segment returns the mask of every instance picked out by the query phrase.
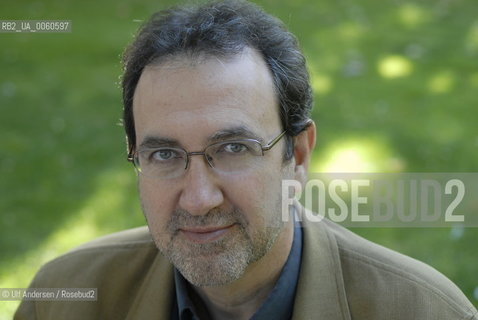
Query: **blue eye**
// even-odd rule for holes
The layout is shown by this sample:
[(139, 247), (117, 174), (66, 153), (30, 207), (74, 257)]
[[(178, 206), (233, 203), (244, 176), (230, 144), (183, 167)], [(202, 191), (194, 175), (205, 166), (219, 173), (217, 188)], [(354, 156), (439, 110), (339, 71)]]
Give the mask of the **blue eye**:
[(177, 155), (175, 151), (170, 149), (159, 149), (161, 150), (154, 151), (150, 156), (151, 159), (154, 160), (161, 161), (165, 161), (170, 160), (177, 157)]
[(228, 143), (223, 146), (223, 150), (226, 152), (231, 153), (240, 153), (244, 152), (248, 150), (248, 148), (245, 144), (239, 143)]

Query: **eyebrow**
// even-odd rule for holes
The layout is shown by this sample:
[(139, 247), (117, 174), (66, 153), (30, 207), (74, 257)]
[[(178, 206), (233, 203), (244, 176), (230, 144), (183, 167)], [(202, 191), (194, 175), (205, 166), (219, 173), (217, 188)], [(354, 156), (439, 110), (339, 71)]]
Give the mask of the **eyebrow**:
[(251, 130), (245, 126), (238, 126), (236, 127), (220, 130), (216, 132), (208, 138), (208, 142), (212, 143), (220, 141), (245, 138), (248, 139), (253, 139), (257, 140), (262, 143), (263, 139)]
[[(257, 140), (262, 143), (264, 142), (263, 139), (256, 134), (251, 130), (245, 126), (231, 127), (233, 128), (222, 129), (216, 132), (207, 138), (207, 143), (213, 143), (227, 140), (236, 139), (253, 139)], [(139, 147), (142, 148), (154, 148), (166, 146), (175, 147), (182, 145), (178, 140), (166, 137), (156, 136), (146, 136), (140, 144)]]
[(146, 136), (143, 140), (139, 146), (141, 148), (154, 148), (164, 146), (178, 146), (179, 142), (175, 139), (165, 137), (155, 136)]

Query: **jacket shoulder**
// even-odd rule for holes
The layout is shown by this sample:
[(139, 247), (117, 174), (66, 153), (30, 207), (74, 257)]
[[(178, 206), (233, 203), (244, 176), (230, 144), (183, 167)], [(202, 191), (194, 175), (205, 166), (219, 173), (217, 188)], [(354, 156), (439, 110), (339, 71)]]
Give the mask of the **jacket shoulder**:
[(97, 288), (97, 302), (23, 301), (17, 313), (16, 319), (22, 319), (21, 314), (34, 314), (41, 319), (58, 319), (60, 315), (68, 315), (69, 319), (92, 318), (107, 318), (124, 317), (134, 300), (137, 293), (149, 272), (159, 265), (168, 263), (161, 256), (149, 234), (147, 227), (140, 227), (107, 235), (84, 244), (43, 265), (31, 283), (30, 288)]
[(326, 227), (335, 239), (339, 252), (340, 260), (350, 312), (359, 319), (477, 319), (477, 311), (457, 286), (437, 270), (426, 264), (367, 240), (352, 232), (329, 221), (325, 221)]
[(78, 284), (78, 287), (87, 287), (87, 285), (94, 287), (105, 284), (108, 279), (117, 280), (121, 277), (126, 277), (149, 267), (158, 254), (158, 252), (152, 240), (146, 227), (140, 227), (119, 232), (104, 236), (83, 244), (52, 260), (43, 265), (35, 277), (34, 282), (42, 282), (51, 286), (49, 287), (73, 287)]

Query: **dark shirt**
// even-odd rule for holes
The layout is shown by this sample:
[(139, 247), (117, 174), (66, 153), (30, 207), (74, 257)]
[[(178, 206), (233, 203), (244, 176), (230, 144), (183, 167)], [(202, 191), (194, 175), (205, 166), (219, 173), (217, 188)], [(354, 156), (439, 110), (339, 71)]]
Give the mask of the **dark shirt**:
[[(287, 320), (291, 318), (294, 304), (294, 300), (300, 269), (302, 250), (302, 231), (299, 223), (296, 223), (294, 230), (293, 243), (288, 258), (274, 287), (267, 299), (251, 318), (252, 320), (267, 319)], [(172, 319), (177, 320), (199, 320), (197, 309), (204, 308), (204, 305), (199, 306), (192, 301), (199, 301), (197, 296), (182, 275), (175, 269), (174, 278), (175, 276), (176, 298), (173, 305), (172, 315)]]

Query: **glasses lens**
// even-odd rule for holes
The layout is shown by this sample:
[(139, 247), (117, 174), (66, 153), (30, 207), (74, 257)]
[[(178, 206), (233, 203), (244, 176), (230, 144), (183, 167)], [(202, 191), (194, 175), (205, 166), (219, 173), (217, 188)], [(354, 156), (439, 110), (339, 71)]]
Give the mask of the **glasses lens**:
[(261, 146), (257, 141), (251, 140), (240, 140), (236, 141), (230, 141), (217, 143), (209, 146), (205, 151), (209, 163), (217, 170), (224, 172), (238, 172), (250, 169), (256, 166), (260, 160), (257, 157), (262, 155), (262, 150)]
[(165, 179), (177, 177), (182, 174), (186, 166), (186, 154), (184, 150), (172, 148), (159, 148), (155, 149), (147, 149), (139, 151), (135, 161), (137, 168), (143, 175), (151, 177)]

